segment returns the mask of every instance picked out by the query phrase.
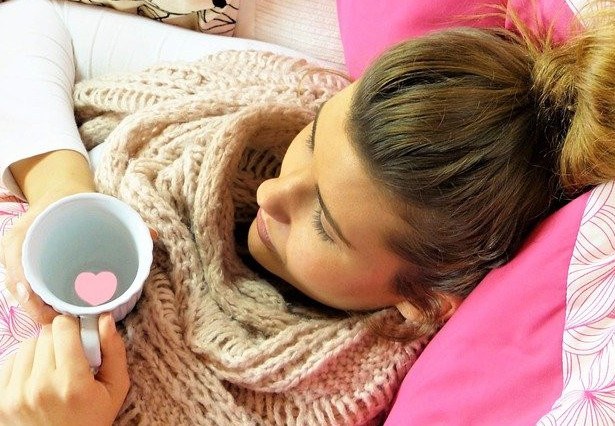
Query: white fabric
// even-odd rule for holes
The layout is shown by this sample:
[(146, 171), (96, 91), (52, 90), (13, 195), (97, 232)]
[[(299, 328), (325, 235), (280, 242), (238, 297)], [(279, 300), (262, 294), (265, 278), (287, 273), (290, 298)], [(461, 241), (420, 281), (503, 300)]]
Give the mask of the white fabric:
[(566, 0), (566, 2), (571, 9), (572, 10), (577, 14), (586, 7), (589, 2), (589, 0)]
[[(73, 116), (72, 93), (74, 81), (114, 72), (138, 71), (158, 61), (192, 60), (221, 50), (266, 50), (297, 57), (308, 56), (294, 50), (258, 41), (204, 34), (103, 8), (56, 0), (11, 0), (0, 5), (0, 113), (0, 181), (16, 195), (23, 197), (10, 172), (9, 166), (17, 161), (54, 150), (69, 149), (87, 155), (80, 139)], [(318, 63), (323, 63), (311, 58), (306, 58)]]
[(346, 68), (338, 21), (336, 0), (255, 0), (254, 25), (253, 38), (260, 40), (270, 42), (304, 51), (325, 61), (326, 67), (335, 69), (345, 72)]

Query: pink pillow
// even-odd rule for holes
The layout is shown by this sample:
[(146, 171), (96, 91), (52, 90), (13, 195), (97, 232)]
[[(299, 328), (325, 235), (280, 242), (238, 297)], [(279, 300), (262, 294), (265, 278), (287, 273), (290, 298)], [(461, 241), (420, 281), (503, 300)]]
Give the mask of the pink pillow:
[[(468, 25), (482, 27), (505, 26), (503, 18), (497, 17), (470, 20), (466, 17), (493, 12), (489, 5), (498, 5), (511, 7), (519, 13), (524, 22), (533, 22), (535, 14), (549, 22), (555, 21), (558, 34), (565, 34), (568, 23), (573, 15), (565, 0), (449, 0), (427, 1), (392, 0), (385, 2), (377, 0), (365, 0), (358, 2), (351, 0), (337, 0), (338, 17), (346, 64), (350, 75), (354, 78), (358, 77), (374, 58), (391, 45), (410, 37), (415, 37), (433, 30), (455, 26)], [(538, 11), (531, 5), (538, 4)]]
[(588, 193), (576, 199), (551, 216), (535, 230), (512, 261), (488, 275), (429, 344), (406, 376), (385, 425), (390, 426), (414, 424), (420, 425), (453, 424), (491, 425), (497, 424), (516, 425), (535, 424), (546, 413), (561, 394), (563, 387), (562, 358), (562, 343), (566, 304), (566, 289), (568, 270), (582, 215), (588, 198)]

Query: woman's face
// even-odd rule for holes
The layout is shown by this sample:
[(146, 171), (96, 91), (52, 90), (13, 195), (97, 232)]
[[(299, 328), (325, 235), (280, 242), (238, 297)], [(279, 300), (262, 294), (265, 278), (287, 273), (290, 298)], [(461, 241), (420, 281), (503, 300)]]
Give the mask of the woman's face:
[(396, 216), (389, 201), (368, 175), (344, 130), (354, 86), (351, 85), (324, 104), (314, 121), (300, 132), (290, 145), (283, 161), (279, 177), (263, 182), (256, 193), (260, 209), (250, 228), (248, 240), (250, 253), (264, 267), (315, 300), (335, 308), (355, 310), (374, 309), (394, 305), (404, 299), (393, 291), (393, 278), (404, 262), (385, 247), (385, 234), (403, 226), (401, 219)]

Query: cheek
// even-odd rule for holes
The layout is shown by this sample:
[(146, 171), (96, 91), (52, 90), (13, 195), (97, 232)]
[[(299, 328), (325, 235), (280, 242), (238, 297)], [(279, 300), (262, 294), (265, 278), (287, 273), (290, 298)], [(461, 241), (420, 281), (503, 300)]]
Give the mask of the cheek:
[(328, 298), (352, 292), (353, 284), (357, 282), (357, 276), (356, 271), (342, 253), (333, 246), (321, 241), (314, 235), (313, 237), (300, 239), (289, 238), (286, 253), (286, 268), (295, 281), (294, 285), (313, 297), (325, 303), (333, 301)]

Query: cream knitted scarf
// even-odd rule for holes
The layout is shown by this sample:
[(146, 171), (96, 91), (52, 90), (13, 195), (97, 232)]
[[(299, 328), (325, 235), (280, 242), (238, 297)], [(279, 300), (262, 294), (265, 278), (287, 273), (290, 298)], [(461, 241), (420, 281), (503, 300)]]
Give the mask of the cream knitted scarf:
[(238, 255), (234, 232), (236, 222), (249, 221), (255, 213), (255, 189), (261, 181), (276, 174), (287, 143), (312, 119), (316, 107), (345, 85), (343, 78), (310, 69), (304, 61), (259, 52), (224, 52), (193, 63), (162, 64), (137, 74), (113, 76), (79, 83), (75, 89), (75, 109), (85, 143), (90, 148), (106, 139), (110, 145), (96, 174), (98, 189), (130, 203), (159, 234), (152, 271), (139, 304), (123, 323), (132, 386), (116, 423), (123, 424), (205, 425), (298, 424), (314, 425), (375, 424), (383, 419), (401, 380), (416, 356), (418, 343), (404, 345), (376, 337), (364, 323), (368, 316), (374, 321), (394, 321), (397, 317), (391, 309), (365, 316), (333, 316), (309, 307), (289, 304), (277, 289), (245, 266)]

